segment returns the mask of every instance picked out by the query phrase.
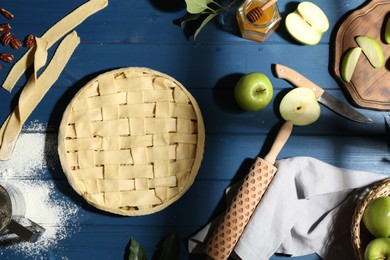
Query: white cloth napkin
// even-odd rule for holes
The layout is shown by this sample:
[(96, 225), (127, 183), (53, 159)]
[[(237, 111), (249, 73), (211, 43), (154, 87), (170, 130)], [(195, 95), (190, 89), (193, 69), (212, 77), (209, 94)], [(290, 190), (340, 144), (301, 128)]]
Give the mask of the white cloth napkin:
[[(267, 191), (256, 209), (235, 248), (235, 252), (239, 258), (246, 260), (256, 260), (269, 259), (275, 252), (294, 256), (298, 256), (316, 253), (324, 259), (354, 259), (350, 237), (350, 228), (353, 214), (357, 201), (362, 195), (367, 186), (387, 177), (386, 175), (340, 168), (330, 165), (311, 157), (295, 157), (276, 161), (277, 172)], [(219, 219), (215, 219), (196, 234), (189, 239), (188, 248), (190, 253), (198, 253), (203, 252), (205, 242)]]

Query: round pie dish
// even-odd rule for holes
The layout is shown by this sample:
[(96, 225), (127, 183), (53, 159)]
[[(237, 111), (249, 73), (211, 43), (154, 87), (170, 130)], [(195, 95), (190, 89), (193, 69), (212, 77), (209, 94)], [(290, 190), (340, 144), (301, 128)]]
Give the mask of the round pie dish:
[(133, 216), (152, 214), (165, 208), (180, 198), (192, 185), (200, 167), (203, 156), (205, 136), (204, 124), (200, 109), (194, 97), (175, 79), (165, 74), (148, 68), (136, 67), (129, 67), (106, 72), (87, 83), (72, 99), (65, 111), (59, 128), (58, 151), (63, 170), (72, 188), (90, 204), (99, 209), (120, 215)]

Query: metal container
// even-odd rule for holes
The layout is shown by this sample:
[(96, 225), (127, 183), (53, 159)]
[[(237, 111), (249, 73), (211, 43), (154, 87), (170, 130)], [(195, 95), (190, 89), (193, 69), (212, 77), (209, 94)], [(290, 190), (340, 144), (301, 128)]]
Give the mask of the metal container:
[(38, 239), (45, 230), (44, 228), (25, 217), (26, 209), (26, 202), (24, 197), (22, 193), (19, 189), (12, 185), (3, 183), (0, 183), (0, 236), (10, 234), (14, 234), (18, 236), (22, 241), (34, 242), (38, 240)]

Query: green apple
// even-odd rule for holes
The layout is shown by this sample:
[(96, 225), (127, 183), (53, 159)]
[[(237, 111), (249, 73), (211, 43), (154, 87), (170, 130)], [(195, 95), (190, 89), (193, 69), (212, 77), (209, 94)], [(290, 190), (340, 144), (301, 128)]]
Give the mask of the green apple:
[(282, 99), (280, 103), (279, 110), (282, 117), (287, 121), (292, 121), (294, 125), (303, 126), (308, 125), (315, 122), (319, 118), (320, 114), (320, 106), (315, 95), (314, 91), (308, 88), (301, 87), (293, 89), (286, 94)]
[(380, 44), (377, 40), (370, 36), (364, 35), (365, 36), (360, 36), (356, 37), (356, 41), (359, 46), (368, 60), (374, 68), (378, 68), (383, 67), (385, 62), (383, 50)]
[(255, 112), (264, 108), (269, 104), (273, 97), (273, 87), (271, 82), (268, 77), (264, 74), (259, 72), (255, 72), (244, 75), (240, 79), (236, 85), (234, 89), (234, 96), (237, 103), (243, 110)]
[(341, 76), (345, 82), (350, 82), (353, 74), (357, 65), (359, 58), (363, 50), (359, 47), (354, 47), (347, 50), (342, 59), (341, 66)]
[(385, 31), (384, 31), (385, 33), (384, 38), (386, 43), (389, 44), (390, 44), (390, 15), (387, 19), (385, 26)]
[(367, 206), (363, 214), (363, 222), (369, 232), (376, 237), (390, 237), (390, 196), (382, 196), (384, 197), (379, 197), (370, 201)]
[(286, 29), (294, 39), (303, 44), (310, 45), (315, 45), (319, 43), (323, 35), (329, 28), (329, 21), (327, 17), (323, 11), (316, 5), (310, 2), (301, 2), (297, 8), (294, 12), (288, 14), (285, 20)]
[(377, 260), (390, 259), (390, 238), (377, 238), (373, 240), (366, 246), (364, 254), (364, 259), (367, 260)]

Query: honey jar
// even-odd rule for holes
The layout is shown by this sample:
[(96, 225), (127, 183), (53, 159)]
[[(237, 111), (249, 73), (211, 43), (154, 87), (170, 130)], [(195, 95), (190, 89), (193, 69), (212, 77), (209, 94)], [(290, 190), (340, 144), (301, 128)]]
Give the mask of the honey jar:
[(276, 1), (273, 4), (261, 11), (261, 16), (259, 13), (256, 21), (251, 22), (248, 18), (248, 13), (255, 9), (263, 7), (267, 0), (247, 0), (242, 4), (241, 4), (237, 10), (236, 16), (241, 35), (244, 38), (260, 42), (266, 41), (271, 34), (277, 29), (281, 20), (281, 16)]

